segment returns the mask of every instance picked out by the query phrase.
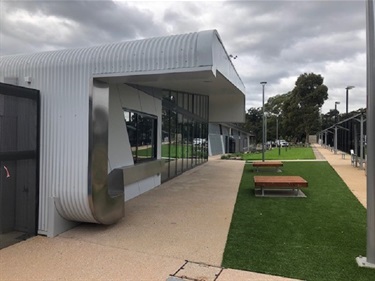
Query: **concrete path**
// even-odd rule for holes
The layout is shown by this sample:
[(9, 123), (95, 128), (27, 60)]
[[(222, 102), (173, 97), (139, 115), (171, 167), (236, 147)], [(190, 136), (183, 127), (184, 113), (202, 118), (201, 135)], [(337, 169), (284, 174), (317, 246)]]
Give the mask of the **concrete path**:
[(292, 280), (285, 278), (243, 271), (220, 268), (224, 249), (244, 164), (243, 161), (220, 160), (214, 158), (203, 165), (191, 170), (160, 186), (125, 203), (125, 218), (113, 226), (106, 226), (90, 224), (83, 224), (54, 238), (38, 236), (7, 248), (0, 250), (0, 280), (167, 280), (183, 280), (183, 276), (200, 280), (215, 280), (219, 281), (232, 280)]
[(313, 149), (318, 152), (321, 156), (325, 158), (347, 185), (352, 192), (358, 199), (361, 204), (366, 208), (366, 198), (367, 194), (366, 185), (366, 177), (365, 170), (359, 168), (351, 165), (351, 157), (349, 154), (345, 154), (345, 158), (343, 158), (341, 150), (335, 154), (331, 150), (317, 144), (313, 144)]

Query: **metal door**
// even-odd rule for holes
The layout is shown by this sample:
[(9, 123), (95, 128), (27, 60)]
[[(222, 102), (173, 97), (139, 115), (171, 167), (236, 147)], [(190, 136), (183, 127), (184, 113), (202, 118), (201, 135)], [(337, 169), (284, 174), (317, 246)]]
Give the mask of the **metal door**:
[(28, 236), (36, 235), (37, 231), (38, 206), (39, 184), (39, 114), (39, 91), (37, 90), (0, 83), (0, 234), (5, 241), (5, 234), (14, 232)]

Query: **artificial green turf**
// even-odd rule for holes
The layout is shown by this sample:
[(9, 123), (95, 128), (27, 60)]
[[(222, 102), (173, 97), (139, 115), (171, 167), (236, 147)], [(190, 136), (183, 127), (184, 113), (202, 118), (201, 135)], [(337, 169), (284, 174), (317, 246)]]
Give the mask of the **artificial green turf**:
[[(282, 147), (284, 148), (280, 148), (280, 156), (279, 154), (279, 150), (278, 148), (274, 148), (271, 150), (267, 150), (265, 153), (265, 160), (280, 160), (303, 159), (315, 159), (315, 156), (311, 147), (298, 147), (288, 148)], [(243, 160), (261, 160), (262, 158), (262, 153), (250, 153), (248, 154), (243, 154), (242, 157)]]
[[(308, 198), (260, 198), (254, 196), (253, 170), (251, 165), (245, 165), (244, 171), (235, 206), (223, 259), (222, 267), (240, 269), (306, 280), (375, 280), (375, 270), (358, 267), (355, 260), (358, 255), (366, 256), (366, 211), (337, 174), (327, 162), (285, 162), (282, 175), (300, 175), (308, 181), (309, 187), (303, 190)], [(263, 172), (262, 175), (271, 175), (276, 173)]]

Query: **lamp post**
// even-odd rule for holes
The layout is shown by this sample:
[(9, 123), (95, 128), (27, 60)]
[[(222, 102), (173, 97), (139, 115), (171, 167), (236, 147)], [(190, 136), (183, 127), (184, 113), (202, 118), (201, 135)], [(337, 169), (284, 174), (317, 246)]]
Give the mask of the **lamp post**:
[(337, 119), (337, 114), (338, 116), (337, 111), (337, 104), (340, 104), (340, 102), (336, 101), (335, 104), (335, 122), (336, 124), (338, 120)]
[(346, 114), (348, 114), (348, 96), (349, 90), (354, 88), (354, 86), (348, 86), (344, 89), (346, 89)]
[[(276, 139), (279, 143), (279, 136), (278, 129), (279, 121), (278, 123), (279, 115), (280, 114), (276, 115)], [(278, 145), (278, 154), (280, 157), (280, 145)]]
[(335, 124), (336, 122), (334, 129), (335, 129), (334, 134), (334, 154), (337, 154), (337, 137), (338, 129), (337, 124), (338, 120), (337, 115), (338, 117), (337, 110), (337, 104), (340, 104), (340, 102), (336, 101), (335, 104)]
[[(348, 86), (344, 89), (346, 89), (346, 115), (348, 115), (348, 102), (349, 104), (348, 98), (349, 90), (354, 88), (354, 86)], [(349, 135), (346, 131), (345, 134), (347, 137), (347, 143), (349, 146), (350, 141), (349, 139)]]
[(262, 162), (266, 161), (265, 160), (264, 154), (265, 136), (265, 118), (264, 101), (265, 97), (264, 96), (265, 85), (268, 83), (264, 81), (259, 83), (262, 85), (262, 119)]
[(267, 138), (267, 123), (268, 125), (267, 120), (268, 115), (266, 111), (264, 114), (265, 115), (265, 119), (263, 120), (265, 120), (264, 125), (265, 123), (264, 128), (264, 130), (265, 134), (264, 132), (265, 146), (265, 150), (269, 149), (268, 148), (267, 143), (268, 136)]

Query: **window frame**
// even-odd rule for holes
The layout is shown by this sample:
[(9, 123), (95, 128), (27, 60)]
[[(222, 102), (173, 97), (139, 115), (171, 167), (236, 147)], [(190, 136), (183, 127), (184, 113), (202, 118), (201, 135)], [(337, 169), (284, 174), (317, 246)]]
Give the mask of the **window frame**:
[[(158, 149), (157, 144), (157, 136), (158, 120), (158, 116), (156, 115), (128, 108), (123, 108), (124, 118), (125, 124), (127, 129), (129, 142), (134, 163), (135, 164), (144, 163), (144, 162), (157, 160), (157, 153)], [(151, 120), (151, 134), (146, 136), (150, 139), (150, 144), (146, 144), (147, 148), (145, 149), (148, 150), (150, 145), (151, 152), (150, 155), (140, 155), (139, 151), (146, 150), (144, 149), (138, 149), (145, 144), (142, 143), (142, 136), (141, 136), (144, 132), (140, 130), (141, 122), (144, 122), (139, 118), (145, 118)], [(126, 114), (135, 114), (135, 124), (131, 124), (127, 119)], [(131, 134), (129, 129), (131, 126), (134, 131), (136, 136), (134, 136)]]

